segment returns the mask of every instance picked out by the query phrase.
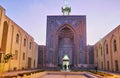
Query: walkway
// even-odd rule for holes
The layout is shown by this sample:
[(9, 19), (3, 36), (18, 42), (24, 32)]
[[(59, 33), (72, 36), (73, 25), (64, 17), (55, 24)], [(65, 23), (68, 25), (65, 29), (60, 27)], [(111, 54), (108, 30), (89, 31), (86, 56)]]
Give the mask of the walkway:
[(88, 78), (83, 75), (47, 75), (41, 78)]
[[(43, 78), (87, 78), (86, 76), (83, 75), (83, 74), (79, 74), (78, 76), (77, 73), (79, 73), (79, 72), (69, 72), (73, 74), (69, 74), (69, 73), (68, 74), (65, 74), (65, 72), (62, 72), (63, 74), (57, 74), (58, 72), (54, 72), (55, 74), (51, 74), (50, 73), (48, 75), (45, 75)], [(22, 73), (24, 72), (25, 73), (25, 72), (32, 72), (32, 71), (37, 71), (38, 69), (37, 70), (14, 71), (14, 72), (7, 72), (3, 74), (3, 76), (13, 76), (13, 75), (17, 75), (17, 74)], [(111, 78), (120, 78), (120, 74), (117, 73), (107, 72), (106, 71), (101, 71), (102, 72), (108, 73), (114, 75), (114, 77)], [(74, 74), (74, 75), (73, 75)]]

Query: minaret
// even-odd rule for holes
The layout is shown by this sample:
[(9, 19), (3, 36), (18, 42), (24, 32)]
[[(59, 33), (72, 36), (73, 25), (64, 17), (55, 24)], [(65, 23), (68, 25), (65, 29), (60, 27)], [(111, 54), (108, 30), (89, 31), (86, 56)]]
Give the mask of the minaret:
[(64, 6), (62, 7), (62, 11), (63, 15), (69, 15), (70, 11), (71, 13), (71, 8), (72, 7), (68, 6), (68, 0), (64, 0)]

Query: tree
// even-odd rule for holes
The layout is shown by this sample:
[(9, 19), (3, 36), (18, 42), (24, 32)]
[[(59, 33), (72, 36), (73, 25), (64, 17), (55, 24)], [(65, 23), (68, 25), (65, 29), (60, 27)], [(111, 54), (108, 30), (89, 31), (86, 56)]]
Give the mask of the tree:
[(5, 64), (9, 62), (9, 60), (13, 58), (13, 55), (9, 53), (4, 56), (3, 64), (3, 68), (1, 72), (2, 74), (4, 71)]
[(9, 60), (12, 59), (13, 55), (11, 54), (6, 54), (4, 58), (4, 63), (8, 63)]

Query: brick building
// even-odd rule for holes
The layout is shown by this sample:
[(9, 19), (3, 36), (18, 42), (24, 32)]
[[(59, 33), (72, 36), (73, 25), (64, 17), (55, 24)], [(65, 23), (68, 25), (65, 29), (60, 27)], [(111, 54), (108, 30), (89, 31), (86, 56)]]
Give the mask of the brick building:
[(102, 70), (117, 72), (120, 72), (120, 47), (119, 49), (120, 45), (120, 25), (117, 27), (109, 33), (94, 45), (94, 63), (97, 64), (99, 69)]
[(28, 69), (37, 68), (38, 52), (38, 44), (34, 42), (34, 40), (32, 36), (31, 36), (19, 26), (7, 16), (5, 14), (5, 10), (4, 8), (0, 6), (0, 70), (2, 70), (3, 69), (4, 61), (4, 57), (7, 53), (8, 54), (14, 55), (13, 59), (9, 60), (9, 62), (5, 64), (5, 68), (4, 69), (6, 71), (10, 71), (17, 70)]

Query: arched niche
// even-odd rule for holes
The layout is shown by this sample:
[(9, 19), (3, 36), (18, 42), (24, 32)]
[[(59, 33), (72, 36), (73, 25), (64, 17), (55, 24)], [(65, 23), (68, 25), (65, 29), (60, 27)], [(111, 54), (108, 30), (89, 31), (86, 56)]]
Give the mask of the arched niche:
[(1, 49), (5, 54), (7, 41), (8, 33), (8, 24), (6, 20), (3, 24), (3, 29), (2, 38), (2, 42)]
[(61, 27), (58, 31), (57, 33), (58, 35), (58, 55), (59, 53), (58, 57), (59, 55), (58, 60), (58, 64), (61, 65), (62, 65), (62, 59), (65, 54), (67, 54), (70, 60), (70, 65), (73, 65), (74, 61), (74, 52), (75, 54), (74, 47), (75, 49), (74, 43), (75, 39), (73, 38), (75, 37), (74, 33), (75, 33), (73, 28), (69, 25), (66, 24), (62, 26)]

